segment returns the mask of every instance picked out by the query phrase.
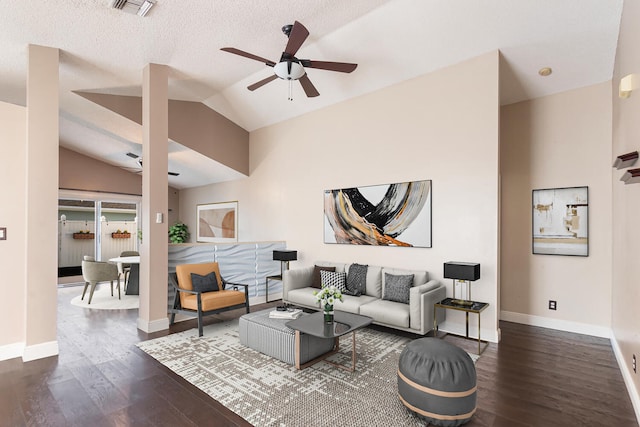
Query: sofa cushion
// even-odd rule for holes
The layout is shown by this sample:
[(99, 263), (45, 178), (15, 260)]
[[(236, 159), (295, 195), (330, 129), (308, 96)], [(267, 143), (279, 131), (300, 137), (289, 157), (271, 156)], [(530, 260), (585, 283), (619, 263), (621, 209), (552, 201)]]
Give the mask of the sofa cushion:
[(400, 303), (409, 304), (409, 299), (410, 289), (412, 286), (414, 279), (414, 274), (406, 275), (393, 275), (385, 272), (385, 287), (383, 299)]
[(303, 306), (320, 308), (320, 304), (313, 293), (317, 289), (310, 287), (306, 287), (304, 288), (296, 289), (288, 291), (288, 302), (294, 304), (299, 304)]
[(339, 301), (334, 304), (334, 310), (346, 311), (351, 313), (360, 314), (360, 307), (363, 305), (371, 302), (377, 300), (377, 298), (369, 296), (363, 295), (359, 296), (355, 296), (343, 295), (343, 301), (339, 303)]
[(329, 287), (333, 286), (337, 289), (342, 293), (343, 293), (347, 290), (346, 285), (346, 273), (342, 272), (334, 272), (323, 270), (320, 271), (321, 277), (321, 281), (322, 287)]
[(409, 314), (409, 305), (385, 300), (377, 299), (360, 307), (360, 313), (358, 314), (369, 316), (375, 319), (375, 322), (396, 327), (408, 328), (410, 323)]
[(313, 274), (312, 279), (311, 287), (319, 289), (321, 289), (322, 280), (321, 277), (321, 271), (325, 271), (336, 272), (336, 267), (322, 266), (315, 265)]
[(355, 263), (349, 266), (346, 284), (347, 292), (345, 292), (349, 295), (353, 295), (358, 296), (366, 293), (366, 281), (367, 275), (368, 265), (363, 265)]
[(367, 270), (366, 289), (366, 295), (372, 296), (378, 298), (382, 298), (382, 280), (381, 275), (382, 267), (374, 266), (369, 265)]

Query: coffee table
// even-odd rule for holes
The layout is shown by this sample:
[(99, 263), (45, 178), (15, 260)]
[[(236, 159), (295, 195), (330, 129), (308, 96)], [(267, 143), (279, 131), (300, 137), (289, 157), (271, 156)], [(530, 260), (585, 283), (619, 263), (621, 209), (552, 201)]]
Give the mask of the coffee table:
[[(339, 351), (339, 337), (352, 332), (352, 343), (351, 366), (344, 365), (326, 360), (325, 361), (333, 365), (351, 372), (355, 371), (356, 361), (356, 338), (355, 334), (356, 330), (371, 324), (374, 320), (370, 317), (341, 311), (334, 311), (334, 323), (324, 323), (324, 313), (321, 311), (287, 322), (285, 325), (295, 331), (295, 365), (297, 369), (303, 369), (316, 363)], [(334, 345), (333, 349), (303, 364), (300, 363), (301, 338), (301, 334), (305, 334), (323, 338), (334, 339)]]

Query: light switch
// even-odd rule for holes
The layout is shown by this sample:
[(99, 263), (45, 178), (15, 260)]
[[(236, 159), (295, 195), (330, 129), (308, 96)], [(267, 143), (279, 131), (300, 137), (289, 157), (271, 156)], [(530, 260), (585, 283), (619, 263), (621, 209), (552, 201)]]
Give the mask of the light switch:
[(6, 227), (2, 227), (1, 229), (0, 227), (0, 240), (6, 240)]
[(161, 213), (156, 213), (156, 222), (157, 224), (161, 224), (163, 221), (163, 214)]

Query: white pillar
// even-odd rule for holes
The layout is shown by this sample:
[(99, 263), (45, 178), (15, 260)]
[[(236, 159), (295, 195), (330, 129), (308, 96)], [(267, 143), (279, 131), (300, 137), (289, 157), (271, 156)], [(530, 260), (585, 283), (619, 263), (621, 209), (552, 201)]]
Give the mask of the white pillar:
[(26, 268), (25, 347), (22, 360), (28, 361), (58, 354), (57, 333), (57, 257), (52, 255), (57, 253), (58, 166), (59, 148), (59, 49), (34, 45), (28, 45), (27, 103), (26, 197)]
[(140, 302), (138, 328), (146, 332), (154, 332), (168, 328), (167, 306), (168, 276), (168, 158), (168, 67), (164, 65), (150, 64), (145, 67), (143, 74), (143, 142), (142, 157), (143, 161), (142, 184), (142, 236), (140, 274)]

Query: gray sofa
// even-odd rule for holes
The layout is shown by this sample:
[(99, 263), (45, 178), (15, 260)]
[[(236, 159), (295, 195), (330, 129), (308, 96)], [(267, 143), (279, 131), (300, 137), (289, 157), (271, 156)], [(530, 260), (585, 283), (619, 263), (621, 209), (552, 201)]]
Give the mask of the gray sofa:
[[(434, 303), (440, 301), (446, 297), (446, 288), (436, 280), (429, 280), (428, 272), (424, 271), (405, 270), (375, 266), (368, 266), (366, 277), (366, 292), (359, 296), (343, 295), (344, 302), (335, 302), (334, 309), (368, 316), (373, 318), (375, 324), (423, 335), (433, 329)], [(317, 289), (311, 286), (314, 270), (314, 266), (289, 270), (285, 270), (283, 280), (283, 303), (319, 310), (320, 306), (313, 294)], [(409, 291), (409, 303), (396, 302), (383, 299), (385, 289), (385, 273), (396, 275), (404, 275), (413, 274), (413, 284)], [(335, 267), (335, 271), (348, 273), (351, 264), (321, 262), (314, 265), (322, 267)], [(438, 310), (438, 324), (445, 320), (445, 310)]]

